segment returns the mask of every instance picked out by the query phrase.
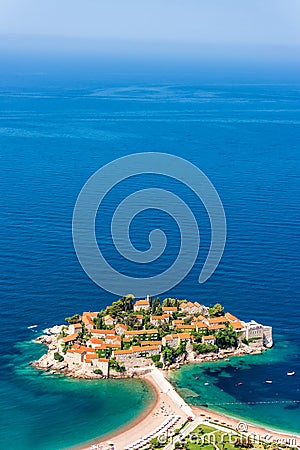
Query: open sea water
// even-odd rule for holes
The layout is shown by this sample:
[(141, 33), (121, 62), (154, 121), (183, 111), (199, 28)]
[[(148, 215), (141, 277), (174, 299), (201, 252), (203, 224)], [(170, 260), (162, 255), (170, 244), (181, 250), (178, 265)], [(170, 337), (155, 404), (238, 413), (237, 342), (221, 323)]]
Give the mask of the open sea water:
[[(192, 404), (206, 404), (213, 408), (273, 427), (300, 432), (300, 321), (299, 210), (300, 86), (289, 84), (168, 84), (108, 85), (100, 82), (88, 87), (43, 85), (19, 89), (11, 80), (0, 91), (1, 219), (0, 245), (1, 295), (1, 346), (0, 447), (18, 450), (56, 450), (66, 448), (113, 430), (135, 417), (153, 400), (153, 392), (139, 381), (109, 381), (93, 382), (64, 379), (35, 371), (27, 363), (42, 354), (43, 348), (31, 342), (44, 328), (59, 323), (73, 313), (102, 308), (116, 298), (95, 285), (84, 273), (73, 249), (71, 227), (73, 208), (82, 186), (97, 169), (116, 158), (136, 152), (167, 152), (187, 159), (199, 167), (210, 179), (221, 197), (227, 217), (228, 237), (223, 258), (215, 274), (203, 285), (197, 284), (198, 276), (206, 257), (210, 241), (209, 221), (204, 208), (192, 192), (178, 182), (149, 175), (128, 180), (111, 190), (97, 216), (97, 236), (104, 254), (119, 271), (138, 276), (144, 275), (146, 268), (129, 263), (118, 254), (111, 239), (110, 223), (114, 210), (123, 197), (138, 189), (156, 186), (171, 190), (184, 200), (194, 213), (201, 230), (201, 248), (198, 259), (189, 275), (169, 292), (161, 295), (197, 300), (205, 304), (220, 302), (230, 311), (245, 320), (254, 319), (274, 327), (275, 347), (262, 355), (213, 364), (187, 366), (172, 375), (173, 382)], [(154, 228), (162, 228), (170, 239), (162, 258), (146, 269), (149, 276), (164, 270), (175, 260), (180, 244), (180, 234), (175, 221), (166, 214), (149, 210), (135, 218), (131, 230), (132, 243), (141, 250), (149, 248), (148, 233)], [(292, 369), (297, 373), (293, 378), (285, 374)], [(37, 333), (26, 327), (38, 324)], [(273, 385), (265, 384), (266, 379), (273, 379)]]

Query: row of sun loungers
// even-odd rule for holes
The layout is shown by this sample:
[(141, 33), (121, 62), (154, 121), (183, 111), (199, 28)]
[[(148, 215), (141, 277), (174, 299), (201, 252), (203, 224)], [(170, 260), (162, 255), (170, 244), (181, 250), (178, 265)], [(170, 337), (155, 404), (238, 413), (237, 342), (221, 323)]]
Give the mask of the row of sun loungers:
[(102, 443), (100, 444), (94, 444), (89, 447), (89, 450), (113, 450), (114, 447), (112, 443), (108, 444), (106, 443)]
[(136, 450), (141, 449), (148, 445), (152, 439), (161, 435), (165, 433), (169, 430), (179, 421), (180, 417), (173, 414), (166, 419), (166, 420), (150, 433), (149, 433), (142, 438), (125, 447), (124, 450)]

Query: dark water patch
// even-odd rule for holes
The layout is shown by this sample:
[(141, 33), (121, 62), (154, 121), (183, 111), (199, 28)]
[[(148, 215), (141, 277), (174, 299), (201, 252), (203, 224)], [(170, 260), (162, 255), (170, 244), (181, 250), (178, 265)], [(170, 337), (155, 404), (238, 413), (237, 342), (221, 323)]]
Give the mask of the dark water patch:
[(299, 425), (300, 391), (297, 376), (291, 377), (287, 375), (286, 361), (290, 361), (293, 353), (293, 347), (288, 350), (283, 341), (279, 345), (270, 351), (258, 356), (246, 356), (242, 358), (231, 358), (230, 362), (218, 362), (195, 364), (183, 367), (178, 371), (171, 375), (171, 379), (181, 394), (185, 397), (183, 386), (187, 386), (199, 395), (186, 400), (194, 405), (203, 406), (210, 408), (256, 422), (261, 422), (274, 428), (282, 428), (288, 431), (299, 431)]

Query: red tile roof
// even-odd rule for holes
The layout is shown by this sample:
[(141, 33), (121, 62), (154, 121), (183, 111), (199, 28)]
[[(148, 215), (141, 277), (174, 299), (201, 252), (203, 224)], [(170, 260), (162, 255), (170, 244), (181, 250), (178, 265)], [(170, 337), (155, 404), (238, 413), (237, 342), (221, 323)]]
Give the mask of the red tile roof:
[(208, 325), (205, 323), (201, 321), (200, 322), (196, 322), (194, 323), (195, 327), (200, 328), (208, 328)]
[(160, 349), (158, 345), (152, 345), (150, 346), (146, 346), (142, 347), (138, 346), (132, 346), (132, 349), (133, 353), (139, 353), (147, 351), (156, 350)]
[(171, 335), (166, 335), (165, 338), (167, 340), (175, 340), (176, 338), (176, 341), (179, 337), (179, 334), (169, 334)]
[(226, 328), (224, 324), (214, 324), (216, 325), (212, 325), (208, 326), (208, 329), (211, 330), (215, 330), (222, 329)]
[(62, 338), (61, 340), (66, 343), (69, 342), (76, 340), (76, 339), (78, 335), (78, 333), (74, 333), (76, 334), (72, 334)]
[(158, 345), (162, 345), (162, 341), (153, 341), (147, 340), (149, 341), (145, 340), (147, 341), (142, 341), (140, 342), (141, 346)]
[(132, 349), (128, 349), (130, 350), (118, 350), (114, 351), (114, 355), (119, 355), (128, 354), (132, 354)]
[(115, 326), (115, 330), (118, 326), (118, 328), (121, 328), (125, 330), (128, 330), (127, 326), (123, 324), (119, 323), (118, 322)]
[(85, 357), (85, 361), (88, 361), (94, 359), (98, 359), (98, 355), (96, 354), (87, 354)]
[(181, 330), (188, 329), (186, 330), (191, 330), (195, 328), (195, 325), (182, 324), (178, 324), (177, 326), (176, 324), (176, 329)]
[(89, 331), (91, 332), (89, 333), (93, 334), (97, 334), (100, 335), (98, 334), (106, 335), (108, 334), (115, 335), (115, 331), (114, 329), (110, 330), (100, 329), (94, 329)]
[(244, 327), (242, 323), (240, 322), (242, 321), (238, 321), (236, 322), (232, 322), (231, 324), (234, 329), (234, 330), (243, 329)]
[(204, 336), (202, 337), (204, 341), (205, 340), (210, 340), (214, 339), (215, 341), (216, 337), (213, 335), (207, 335), (209, 336)]
[(226, 314), (225, 312), (225, 317), (230, 321), (232, 322), (240, 320), (237, 318), (237, 317), (228, 312)]
[(213, 324), (224, 323), (228, 322), (228, 319), (226, 317), (222, 316), (219, 317), (211, 318), (208, 319), (209, 324)]
[(103, 340), (101, 339), (95, 338), (97, 337), (91, 337), (93, 338), (89, 339), (90, 342), (94, 344), (102, 344), (103, 342)]
[(144, 299), (145, 300), (139, 300), (135, 302), (134, 306), (150, 306), (150, 305), (149, 301)]
[(138, 335), (142, 335), (157, 334), (158, 332), (158, 330), (156, 329), (151, 329), (147, 330), (140, 330), (126, 331), (126, 333), (124, 334), (131, 336)]
[(180, 339), (190, 339), (191, 337), (190, 333), (179, 333), (176, 335), (180, 337)]

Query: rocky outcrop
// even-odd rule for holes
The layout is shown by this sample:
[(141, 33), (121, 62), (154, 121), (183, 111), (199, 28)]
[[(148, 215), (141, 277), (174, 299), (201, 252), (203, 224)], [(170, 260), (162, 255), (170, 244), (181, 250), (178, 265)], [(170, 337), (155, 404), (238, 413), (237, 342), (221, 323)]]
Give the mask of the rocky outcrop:
[(46, 330), (46, 332), (52, 335), (56, 335), (56, 336), (60, 334), (62, 331), (64, 327), (65, 329), (65, 325), (56, 325)]
[(53, 336), (49, 335), (43, 335), (41, 336), (36, 339), (35, 340), (36, 343), (39, 343), (44, 344), (48, 346), (49, 345), (53, 342)]
[(145, 375), (153, 370), (153, 366), (154, 365), (140, 368), (133, 368), (128, 370), (127, 373), (128, 377), (137, 377)]

